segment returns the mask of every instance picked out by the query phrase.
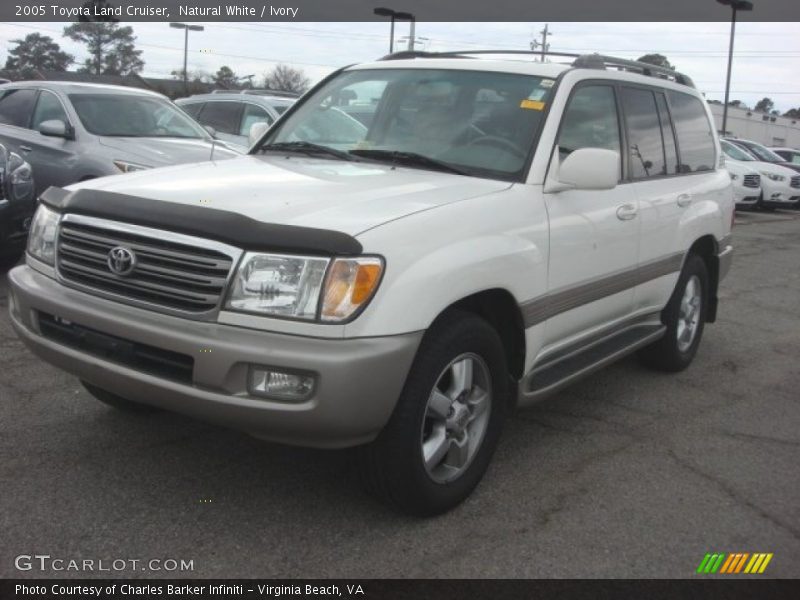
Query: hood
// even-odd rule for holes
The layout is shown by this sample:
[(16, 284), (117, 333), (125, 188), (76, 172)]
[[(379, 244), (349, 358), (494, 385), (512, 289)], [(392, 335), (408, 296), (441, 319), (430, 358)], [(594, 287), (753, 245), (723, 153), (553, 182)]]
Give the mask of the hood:
[(726, 156), (725, 165), (730, 172), (742, 177), (746, 175), (759, 174), (758, 168), (753, 166), (756, 163), (743, 161), (737, 161)]
[(231, 160), (193, 164), (127, 174), (123, 177), (100, 178), (69, 186), (68, 190), (93, 189), (122, 194), (235, 212), (263, 222), (334, 230), (354, 235), (392, 220), (447, 204), (507, 189), (512, 183), (430, 171), (363, 162), (351, 162), (291, 156), (248, 156)]
[(785, 167), (778, 164), (761, 161), (738, 161), (726, 156), (726, 164), (729, 162), (744, 166), (759, 173), (770, 173), (783, 176), (789, 179), (797, 174), (794, 170)]
[(113, 154), (112, 159), (129, 161), (148, 166), (155, 167), (213, 160), (220, 160), (242, 155), (217, 142), (214, 144), (212, 156), (212, 144), (210, 140), (198, 138), (194, 139), (143, 137), (101, 137), (98, 142)]

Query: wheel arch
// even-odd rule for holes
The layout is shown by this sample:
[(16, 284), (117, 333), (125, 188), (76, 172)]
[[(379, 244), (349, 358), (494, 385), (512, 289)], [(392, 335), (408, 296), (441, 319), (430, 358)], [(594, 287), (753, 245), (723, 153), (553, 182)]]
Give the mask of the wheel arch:
[(719, 264), (718, 254), (719, 248), (719, 244), (713, 235), (709, 234), (701, 237), (694, 241), (689, 250), (687, 256), (693, 254), (697, 255), (703, 259), (706, 265), (709, 277), (709, 291), (708, 295), (709, 305), (706, 317), (706, 322), (712, 323), (716, 321), (718, 304)]

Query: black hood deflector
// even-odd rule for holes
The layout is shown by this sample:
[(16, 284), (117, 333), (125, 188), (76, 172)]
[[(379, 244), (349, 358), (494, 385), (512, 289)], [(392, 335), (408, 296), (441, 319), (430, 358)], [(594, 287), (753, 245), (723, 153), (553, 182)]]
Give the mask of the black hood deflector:
[(216, 240), (245, 250), (286, 252), (333, 256), (353, 256), (361, 254), (363, 249), (359, 241), (343, 232), (289, 225), (264, 223), (236, 213), (199, 205), (193, 206), (91, 189), (82, 189), (71, 191), (51, 186), (40, 197), (40, 202), (61, 213), (68, 213), (102, 218)]

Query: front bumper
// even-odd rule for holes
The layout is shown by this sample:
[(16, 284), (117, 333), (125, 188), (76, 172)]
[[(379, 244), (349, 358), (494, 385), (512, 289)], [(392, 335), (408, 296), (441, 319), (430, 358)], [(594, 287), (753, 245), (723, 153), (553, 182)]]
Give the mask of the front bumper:
[[(371, 441), (388, 421), (403, 386), (423, 332), (393, 336), (351, 339), (328, 339), (294, 336), (179, 318), (118, 304), (68, 288), (25, 265), (9, 271), (10, 293), (9, 308), (14, 329), (29, 348), (46, 361), (119, 396), (248, 432), (271, 441), (314, 447), (347, 447)], [(192, 383), (173, 381), (61, 344), (43, 335), (38, 323), (42, 312), (115, 337), (193, 357)], [(246, 383), (248, 366), (252, 364), (314, 373), (317, 381), (311, 398), (300, 403), (288, 403), (249, 396)]]

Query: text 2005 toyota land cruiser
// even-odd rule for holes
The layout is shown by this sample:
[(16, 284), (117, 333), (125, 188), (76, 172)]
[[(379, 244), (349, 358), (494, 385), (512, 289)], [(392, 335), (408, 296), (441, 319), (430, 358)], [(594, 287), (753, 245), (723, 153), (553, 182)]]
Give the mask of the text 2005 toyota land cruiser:
[(680, 73), (596, 55), (579, 57), (570, 64), (546, 64), (487, 53), (401, 54), (337, 71), (301, 99), (242, 158), (104, 178), (45, 192), (31, 228), (26, 264), (11, 271), (11, 317), (20, 336), (41, 358), (78, 376), (95, 397), (114, 406), (158, 406), (236, 428), (268, 440), (318, 447), (359, 446), (359, 459), (368, 487), (404, 510), (420, 515), (445, 511), (465, 498), (484, 474), (510, 408), (532, 402), (587, 373), (635, 350), (653, 367), (674, 372), (687, 367), (697, 351), (705, 323), (716, 319), (718, 285), (730, 266), (733, 193), (706, 105), (690, 80)]

